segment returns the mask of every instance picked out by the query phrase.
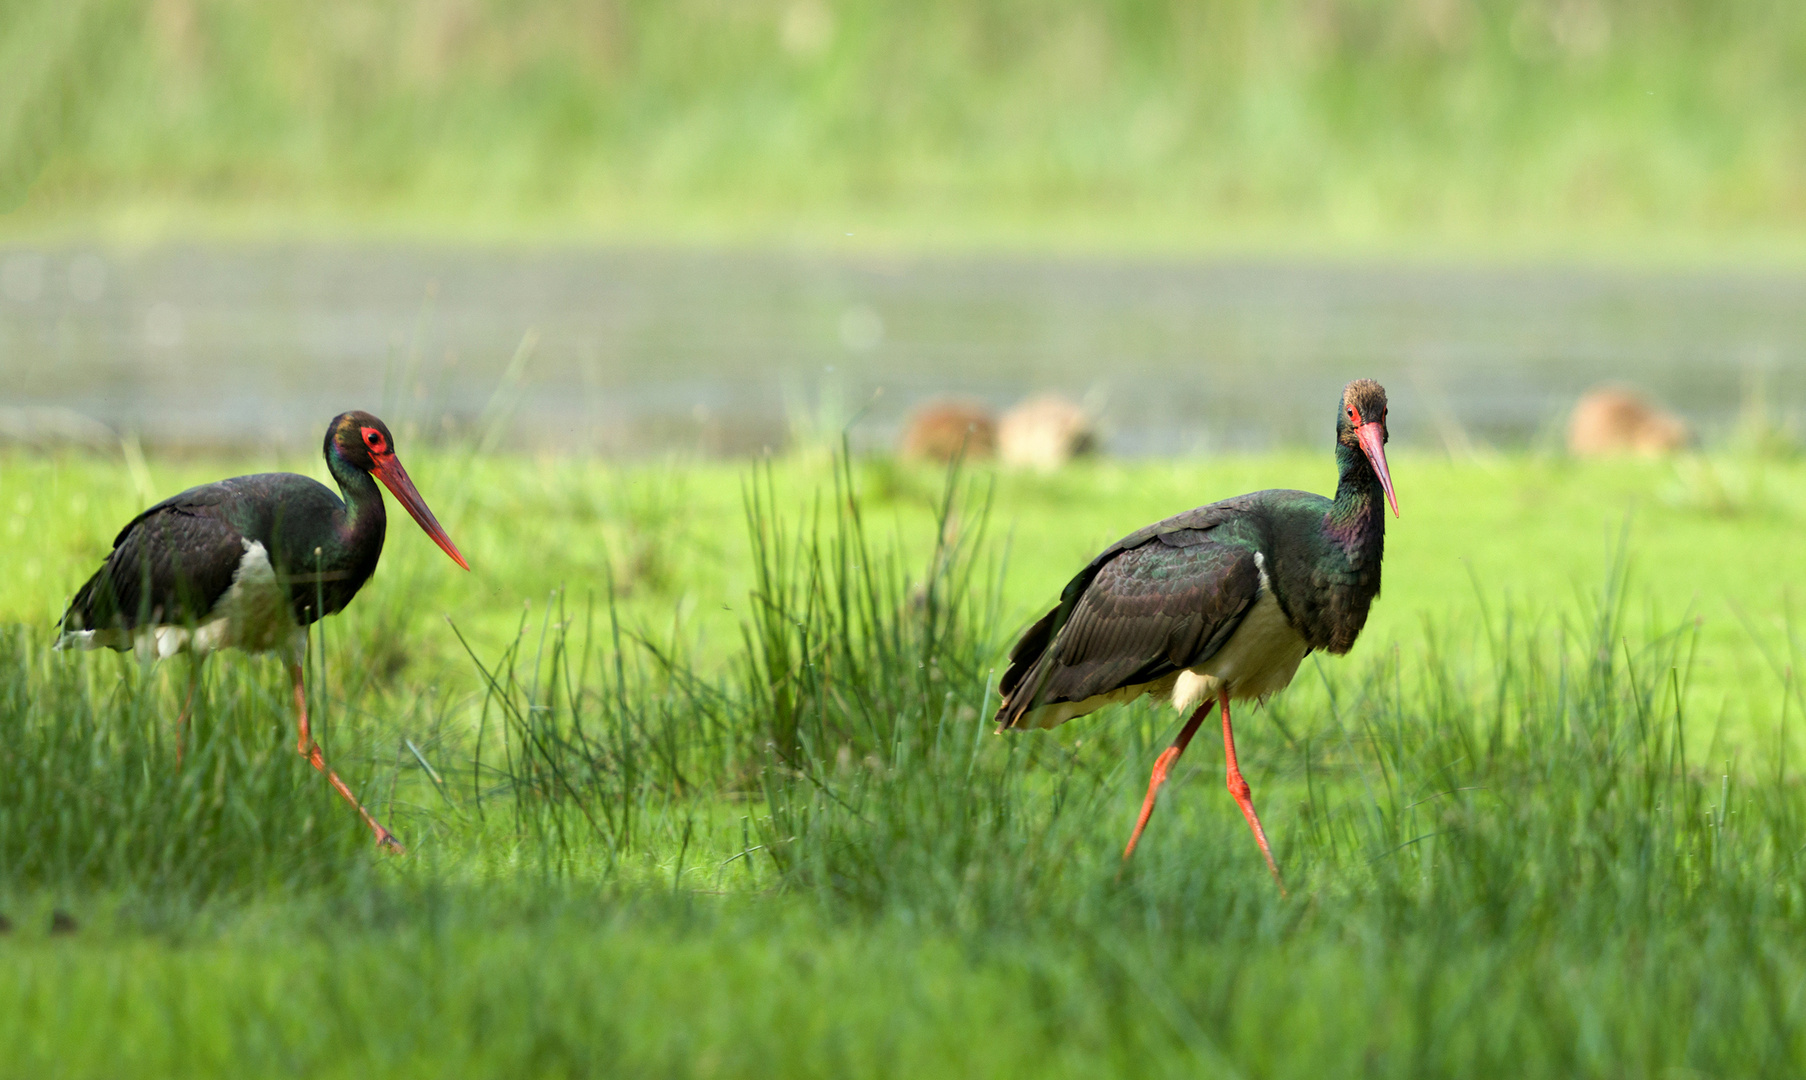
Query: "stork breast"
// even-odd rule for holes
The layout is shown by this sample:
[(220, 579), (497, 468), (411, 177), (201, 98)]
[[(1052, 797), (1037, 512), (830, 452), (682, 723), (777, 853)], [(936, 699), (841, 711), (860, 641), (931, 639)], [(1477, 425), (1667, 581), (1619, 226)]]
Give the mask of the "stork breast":
[(1306, 639), (1291, 625), (1270, 586), (1262, 555), (1256, 555), (1262, 585), (1255, 601), (1229, 639), (1211, 658), (1180, 673), (1172, 686), (1172, 702), (1180, 711), (1192, 709), (1201, 701), (1219, 696), (1226, 689), (1231, 699), (1262, 699), (1288, 685), (1309, 648)]

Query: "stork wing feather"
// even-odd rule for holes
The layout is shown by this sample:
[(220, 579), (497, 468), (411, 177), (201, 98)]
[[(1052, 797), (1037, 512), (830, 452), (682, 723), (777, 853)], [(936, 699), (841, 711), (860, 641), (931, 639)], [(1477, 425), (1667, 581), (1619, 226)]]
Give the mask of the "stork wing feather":
[(1207, 660), (1226, 642), (1260, 592), (1260, 571), (1252, 548), (1213, 537), (1214, 529), (1242, 512), (1241, 499), (1196, 509), (1140, 530), (1104, 551), (1065, 588), (1060, 605), (1030, 627), (1016, 645), (999, 686), (1004, 701), (995, 718), (1002, 727), (1022, 726), (1040, 706), (1082, 700), (1154, 681)]
[(184, 498), (185, 492), (140, 514), (120, 532), (110, 556), (73, 598), (59, 625), (64, 633), (82, 630), (132, 630), (142, 626), (191, 624), (202, 620), (231, 586), (246, 548), (242, 534), (215, 510), (216, 500)]

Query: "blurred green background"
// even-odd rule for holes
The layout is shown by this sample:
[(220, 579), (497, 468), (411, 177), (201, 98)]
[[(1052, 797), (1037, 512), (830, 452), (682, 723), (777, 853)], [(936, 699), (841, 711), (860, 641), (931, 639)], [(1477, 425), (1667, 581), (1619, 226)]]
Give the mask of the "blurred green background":
[(16, 0), (0, 10), (0, 228), (8, 235), (142, 239), (329, 235), (877, 246), (1342, 252), (1384, 251), (1792, 259), (1806, 218), (1806, 7), (1773, 0), (1212, 0), (1208, 2), (1017, 0), (672, 0), (666, 3), (478, 0), (256, 4), (233, 0)]

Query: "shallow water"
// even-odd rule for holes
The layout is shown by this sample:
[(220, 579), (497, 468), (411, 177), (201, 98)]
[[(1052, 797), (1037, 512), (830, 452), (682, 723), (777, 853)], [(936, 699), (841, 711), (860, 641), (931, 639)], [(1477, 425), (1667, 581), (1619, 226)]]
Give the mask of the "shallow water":
[(1394, 438), (1426, 446), (1552, 442), (1576, 395), (1599, 381), (1627, 381), (1653, 392), (1713, 440), (1729, 430), (1752, 382), (1783, 413), (1806, 398), (1806, 276), (1068, 259), (815, 257), (789, 254), (300, 246), (242, 248), (166, 247), (137, 252), (0, 250), (0, 437), (113, 439), (128, 431), (155, 445), (304, 445), (318, 441), (326, 418), (348, 407), (372, 408), (400, 427), (488, 431), (521, 444), (614, 453), (740, 453), (783, 444), (796, 424), (850, 428), (861, 445), (890, 443), (908, 407), (940, 394), (966, 395), (1000, 407), (1036, 390), (1061, 390), (1099, 411), (1113, 453), (1173, 454), (1323, 440), (1340, 385), (1356, 375), (1381, 379), (1392, 394)]

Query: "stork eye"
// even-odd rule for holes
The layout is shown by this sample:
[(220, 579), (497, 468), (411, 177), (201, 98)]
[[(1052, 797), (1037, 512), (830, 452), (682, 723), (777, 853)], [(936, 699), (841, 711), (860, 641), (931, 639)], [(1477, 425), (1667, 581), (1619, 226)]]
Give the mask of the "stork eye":
[(386, 446), (385, 441), (381, 433), (374, 429), (364, 428), (362, 434), (366, 445), (373, 453), (384, 453)]

